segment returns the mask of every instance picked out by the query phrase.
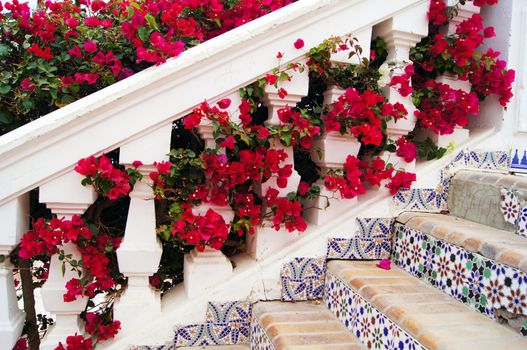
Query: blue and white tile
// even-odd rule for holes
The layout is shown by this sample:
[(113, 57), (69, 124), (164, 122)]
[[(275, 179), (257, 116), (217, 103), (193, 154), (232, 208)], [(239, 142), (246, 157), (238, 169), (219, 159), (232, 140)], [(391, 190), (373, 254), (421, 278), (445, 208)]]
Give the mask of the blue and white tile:
[(516, 229), (516, 233), (519, 235), (527, 237), (527, 206), (522, 208), (518, 218)]
[(259, 322), (259, 320), (255, 317), (251, 323), (250, 344), (252, 350), (276, 350), (271, 341), (268, 336)]
[(330, 238), (328, 242), (327, 259), (337, 259), (352, 260), (356, 259), (365, 260), (371, 260), (388, 259), (391, 253), (391, 238), (386, 237), (368, 238), (355, 237), (353, 238)]
[(446, 204), (446, 195), (444, 192), (438, 193), (435, 189), (427, 188), (421, 189), (402, 189), (398, 191), (398, 193), (393, 196), (394, 205), (399, 210), (418, 211), (435, 212), (439, 212), (447, 209)]
[(511, 172), (522, 173), (527, 173), (527, 149), (523, 148), (513, 148), (511, 152), (510, 158), (510, 170)]
[(392, 229), (395, 218), (356, 218), (356, 221), (358, 229), (358, 236), (362, 238), (392, 238)]
[(502, 214), (505, 221), (513, 225), (517, 225), (521, 210), (520, 203), (518, 198), (516, 194), (512, 191), (504, 188), (505, 189), (501, 189), (500, 210)]
[(252, 303), (245, 301), (233, 301), (229, 302), (208, 302), (206, 316), (206, 323), (217, 323), (240, 322), (250, 322), (252, 314)]
[(194, 324), (178, 327), (175, 332), (174, 343), (175, 346), (198, 346), (221, 345), (247, 344), (250, 331), (250, 323), (228, 322), (230, 323), (215, 323)]
[(282, 277), (286, 277), (293, 280), (302, 280), (306, 278), (323, 278), (325, 272), (326, 266), (326, 261), (324, 257), (317, 258), (297, 257), (282, 266), (281, 275)]
[(474, 150), (465, 152), (466, 162), (466, 167), (470, 169), (479, 169), (493, 171), (508, 172), (509, 168), (509, 161), (508, 152), (504, 151), (485, 151)]

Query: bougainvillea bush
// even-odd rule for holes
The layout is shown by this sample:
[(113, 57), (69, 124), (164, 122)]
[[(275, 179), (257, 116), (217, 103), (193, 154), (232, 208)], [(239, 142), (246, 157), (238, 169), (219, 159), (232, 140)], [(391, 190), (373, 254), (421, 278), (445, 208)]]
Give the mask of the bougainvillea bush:
[(17, 0), (0, 3), (0, 10), (7, 10), (0, 17), (0, 134), (4, 133), (155, 64), (161, 64), (171, 57), (177, 57), (182, 51), (286, 5), (295, 0), (145, 0), (139, 1), (119, 0), (111, 1), (93, 0), (39, 1), (39, 8), (32, 13), (27, 3)]
[[(478, 14), (459, 25), (455, 34), (445, 36), (443, 29), (455, 13), (457, 7), (446, 7), (443, 1), (433, 0), (430, 7), (430, 35), (417, 45), (403, 69), (386, 60), (386, 45), (381, 38), (373, 38), (371, 56), (363, 58), (361, 45), (351, 35), (332, 38), (309, 50), (306, 63), (292, 63), (267, 73), (264, 77), (240, 90), (241, 103), (235, 107), (227, 97), (213, 104), (205, 101), (184, 118), (174, 123), (169, 161), (154, 163), (155, 170), (145, 173), (140, 158), (127, 169), (118, 164), (118, 151), (98, 157), (90, 156), (80, 160), (74, 170), (85, 177), (81, 185), (92, 186), (100, 196), (82, 217), (75, 216), (70, 219), (36, 216), (31, 229), (24, 236), (14, 259), (28, 259), (42, 267), (35, 271), (34, 285), (41, 286), (46, 277), (50, 256), (57, 253), (65, 267), (79, 273), (65, 284), (64, 303), (84, 297), (91, 299), (82, 315), (88, 336), (72, 335), (57, 349), (92, 349), (97, 343), (113, 338), (120, 329), (120, 323), (112, 317), (113, 300), (125, 289), (126, 279), (119, 272), (115, 252), (123, 238), (129, 194), (137, 180), (151, 182), (156, 205), (157, 233), (164, 247), (158, 272), (150, 278), (151, 285), (163, 292), (182, 281), (182, 256), (193, 248), (202, 251), (207, 247), (221, 250), (228, 255), (243, 251), (245, 236), (254, 234), (260, 225), (267, 225), (284, 234), (304, 232), (308, 227), (302, 216), (307, 204), (322, 192), (320, 186), (337, 198), (350, 199), (384, 187), (393, 195), (401, 188), (410, 187), (416, 176), (384, 161), (382, 155), (393, 153), (409, 164), (419, 156), (428, 159), (440, 158), (447, 150), (435, 146), (430, 140), (418, 141), (414, 132), (394, 140), (387, 136), (387, 124), (408, 117), (409, 111), (400, 103), (389, 103), (382, 93), (384, 86), (392, 86), (403, 96), (414, 99), (419, 126), (441, 134), (452, 133), (457, 126), (463, 127), (478, 114), (480, 100), (495, 93), (504, 107), (511, 96), (511, 85), (514, 75), (494, 51), (478, 52), (485, 39), (494, 35), (491, 27), (483, 28)], [(159, 64), (188, 48), (292, 2), (287, 0), (263, 0), (111, 1), (46, 1), (32, 14), (26, 5), (15, 0), (4, 5), (8, 12), (1, 15), (0, 60), (2, 64), (0, 127), (5, 132), (149, 66)], [(358, 154), (348, 155), (341, 168), (319, 169), (311, 157), (316, 151), (312, 140), (328, 133), (337, 133), (354, 138), (361, 146)], [(285, 106), (277, 111), (278, 124), (267, 125), (268, 111), (264, 103), (264, 89), (272, 84), (282, 100), (289, 94), (282, 83), (307, 70), (310, 77), (310, 92), (297, 106)], [(472, 84), (472, 91), (465, 92), (435, 81), (442, 74), (456, 75)], [(339, 51), (358, 56), (358, 65), (332, 64), (330, 56)], [(215, 147), (207, 149), (198, 133), (203, 124), (212, 128)], [(331, 86), (341, 87), (344, 93), (332, 103), (323, 104), (323, 93)], [(296, 171), (301, 179), (298, 187), (284, 194)], [(67, 249), (67, 245), (76, 245), (82, 259), (74, 259)], [(300, 50), (304, 44), (301, 38), (290, 44)], [(277, 57), (277, 67), (281, 67), (282, 53), (268, 53)], [(237, 108), (236, 118), (228, 114), (229, 106)], [(479, 6), (497, 1), (473, 1)], [(96, 304), (102, 295), (105, 302)], [(17, 349), (25, 348), (22, 340)]]

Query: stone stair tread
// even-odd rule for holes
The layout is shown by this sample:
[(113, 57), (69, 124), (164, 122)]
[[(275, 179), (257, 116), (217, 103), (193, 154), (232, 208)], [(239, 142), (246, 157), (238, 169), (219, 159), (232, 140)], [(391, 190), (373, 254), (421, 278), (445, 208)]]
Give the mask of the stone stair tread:
[[(391, 270), (382, 270), (375, 266), (379, 262), (331, 261), (328, 265), (328, 274), (337, 276), (377, 309), (388, 317), (421, 343), (426, 349), (433, 350), (475, 349), (482, 350), (492, 348), (486, 347), (459, 346), (459, 343), (469, 344), (476, 342), (498, 344), (502, 342), (507, 345), (507, 349), (514, 350), (527, 349), (527, 340), (512, 330), (499, 324), (415, 277), (396, 266), (392, 266)], [(404, 279), (406, 283), (389, 285), (385, 284), (391, 274), (394, 281)], [(495, 345), (494, 349), (502, 349), (502, 347)], [(382, 275), (377, 274), (379, 270), (384, 271)], [(383, 278), (383, 283), (376, 283)]]
[(316, 350), (329, 349), (366, 350), (367, 348), (352, 334), (343, 326), (335, 316), (320, 303), (304, 302), (287, 303), (283, 302), (262, 302), (255, 305), (253, 311), (253, 317), (257, 317), (260, 324), (276, 350)]
[(462, 247), (472, 252), (476, 252), (484, 256), (489, 259), (517, 268), (527, 273), (527, 238), (508, 231), (501, 230), (488, 226), (452, 216), (433, 213), (411, 212), (405, 212), (398, 216), (397, 221), (409, 228), (423, 232), (437, 238)]

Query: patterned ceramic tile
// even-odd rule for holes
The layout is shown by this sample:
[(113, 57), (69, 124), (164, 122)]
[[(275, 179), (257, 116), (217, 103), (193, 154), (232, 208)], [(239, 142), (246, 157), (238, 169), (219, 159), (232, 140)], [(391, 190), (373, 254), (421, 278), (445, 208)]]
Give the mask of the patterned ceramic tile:
[(447, 195), (446, 187), (441, 187), (439, 192), (434, 189), (429, 188), (419, 189), (401, 189), (393, 198), (395, 207), (400, 210), (416, 211), (439, 212), (447, 209), (446, 201)]
[(508, 171), (509, 167), (508, 156), (508, 152), (504, 151), (491, 151), (493, 152), (483, 151), (474, 150), (465, 152), (465, 159), (467, 168), (472, 168), (488, 170), (501, 171)]
[(358, 229), (358, 236), (364, 238), (386, 238), (386, 237), (391, 239), (392, 235), (392, 227), (394, 222), (394, 218), (356, 218), (357, 225)]
[(150, 345), (132, 346), (127, 349), (129, 350), (171, 350), (175, 349), (175, 345), (171, 344), (172, 345)]
[(525, 149), (519, 149), (517, 148), (512, 150), (511, 154), (510, 171), (513, 172), (522, 172), (527, 173), (527, 150)]
[(518, 220), (516, 229), (516, 233), (520, 235), (525, 236), (527, 237), (527, 207), (523, 207), (521, 211)]
[(206, 319), (206, 323), (217, 323), (240, 322), (250, 322), (252, 314), (252, 305), (250, 302), (240, 301), (234, 301), (230, 302), (208, 302), (207, 308)]
[(306, 278), (319, 278), (324, 275), (326, 267), (325, 265), (326, 263), (324, 257), (318, 258), (312, 258), (298, 257), (287, 263), (282, 266), (281, 277), (287, 277), (294, 280), (302, 280)]
[(519, 217), (520, 209), (520, 204), (518, 198), (515, 193), (507, 189), (501, 189), (501, 193), (500, 210), (502, 213), (505, 221), (512, 224), (512, 225), (516, 225)]
[[(491, 318), (495, 318), (495, 309), (502, 308), (514, 314), (527, 315), (527, 274), (510, 266), (498, 263), (479, 254), (470, 252), (465, 249), (427, 235), (419, 231), (407, 228), (399, 224), (395, 224), (395, 240), (393, 256), (393, 261), (407, 271), (423, 279), (446, 293), (470, 306)], [(422, 256), (421, 267), (417, 267), (413, 258), (418, 255)]]
[(259, 322), (258, 318), (254, 317), (251, 323), (251, 327), (250, 340), (251, 350), (275, 350), (275, 348), (272, 344), (268, 336)]
[(288, 263), (283, 265), (281, 273), (282, 285), (282, 301), (297, 301), (318, 299), (322, 297), (324, 276), (325, 277), (326, 262), (325, 258), (296, 258)]
[(355, 259), (368, 260), (376, 260), (389, 258), (391, 250), (391, 238), (384, 237), (372, 238), (365, 238), (355, 237), (353, 238), (333, 238), (329, 239), (327, 253), (326, 255), (328, 259), (338, 259), (351, 260)]
[(215, 323), (193, 324), (177, 328), (174, 339), (174, 346), (198, 346), (221, 345), (247, 344), (249, 335), (250, 323), (234, 322), (229, 322), (227, 323)]
[(364, 343), (369, 349), (396, 350), (425, 350), (418, 342), (391, 320), (380, 312), (336, 276), (328, 274), (325, 284), (324, 301), (326, 305), (348, 329)]

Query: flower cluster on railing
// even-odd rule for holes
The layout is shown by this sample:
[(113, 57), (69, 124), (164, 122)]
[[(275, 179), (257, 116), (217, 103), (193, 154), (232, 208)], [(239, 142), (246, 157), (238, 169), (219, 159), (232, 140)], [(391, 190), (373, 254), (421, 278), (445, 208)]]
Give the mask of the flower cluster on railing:
[[(205, 101), (175, 125), (174, 132), (181, 136), (170, 153), (170, 161), (158, 162), (145, 180), (139, 171), (143, 165), (139, 159), (126, 169), (117, 165), (115, 154), (80, 159), (74, 170), (85, 177), (82, 184), (93, 187), (102, 197), (92, 206), (99, 216), (102, 210), (126, 206), (125, 199), (137, 181), (150, 181), (159, 212), (157, 232), (166, 250), (173, 249), (180, 255), (190, 247), (224, 249), (227, 242), (239, 245), (245, 235), (255, 234), (258, 226), (267, 223), (276, 230), (303, 232), (308, 227), (302, 216), (310, 199), (321, 195), (320, 183), (337, 198), (350, 199), (385, 186), (392, 195), (416, 180), (415, 174), (395, 168), (380, 157), (380, 153), (393, 153), (410, 164), (418, 156), (429, 159), (440, 158), (447, 150), (433, 145), (430, 140), (418, 143), (413, 132), (394, 141), (387, 136), (387, 124), (408, 118), (408, 110), (400, 103), (389, 103), (381, 91), (384, 86), (392, 87), (402, 96), (412, 96), (420, 126), (441, 134), (452, 133), (456, 126), (466, 126), (470, 116), (477, 116), (480, 101), (490, 94), (497, 94), (503, 106), (510, 100), (513, 73), (492, 49), (482, 55), (477, 51), (484, 39), (493, 36), (493, 28), (482, 28), (480, 15), (475, 15), (460, 24), (455, 34), (447, 36), (438, 30), (455, 14), (456, 8), (446, 7), (443, 1), (432, 0), (429, 13), (431, 34), (413, 49), (410, 62), (396, 75), (397, 65), (386, 61), (386, 46), (381, 38), (374, 38), (370, 57), (362, 57), (362, 48), (352, 36), (332, 38), (309, 50), (305, 63), (291, 63), (282, 68), (283, 53), (277, 53), (277, 68), (241, 91), (236, 122), (227, 111), (233, 102), (228, 97), (212, 104)], [(10, 13), (1, 15), (3, 35), (0, 39), (0, 62), (12, 63), (16, 57), (27, 70), (9, 66), (0, 73), (5, 79), (1, 83), (0, 128), (4, 131), (110, 84), (152, 64), (158, 64), (192, 46), (292, 2), (288, 0), (198, 1), (154, 1), (126, 2), (80, 1), (80, 7), (71, 2), (46, 2), (32, 15), (26, 5), (15, 0), (4, 6)], [(74, 334), (57, 349), (91, 349), (97, 342), (113, 338), (121, 326), (112, 316), (112, 301), (122, 291), (126, 281), (119, 272), (115, 255), (123, 234), (111, 230), (100, 222), (96, 226), (75, 215), (71, 220), (57, 218), (36, 220), (22, 239), (18, 253), (20, 258), (49, 262), (50, 255), (59, 254), (64, 267), (78, 272), (78, 277), (66, 282), (65, 302), (101, 294), (108, 300), (103, 306), (90, 305), (84, 317), (89, 338)], [(328, 133), (354, 137), (360, 145), (360, 153), (348, 156), (341, 167), (318, 168), (311, 159), (318, 151), (312, 141)], [(264, 105), (265, 87), (274, 86), (280, 99), (287, 99), (288, 91), (282, 85), (304, 70), (309, 70), (311, 85), (309, 95), (297, 105), (287, 105), (277, 111), (278, 123), (266, 124), (267, 111)], [(181, 265), (174, 269), (162, 260), (159, 271), (149, 280), (153, 286), (164, 291), (181, 279)], [(457, 90), (435, 80), (439, 74), (450, 74), (472, 83), (472, 92)], [(205, 148), (194, 131), (206, 122), (212, 125), (215, 148)], [(331, 55), (340, 51), (359, 57), (358, 64), (340, 64), (331, 61)], [(333, 102), (322, 104), (322, 93), (330, 86), (342, 87), (342, 94)], [(283, 195), (295, 171), (302, 177), (298, 187)], [(74, 260), (63, 248), (65, 244), (75, 244), (82, 256)], [(299, 50), (305, 44), (299, 38), (293, 45)], [(286, 148), (294, 149), (295, 163), (288, 154)], [(477, 6), (498, 1), (473, 1)]]

